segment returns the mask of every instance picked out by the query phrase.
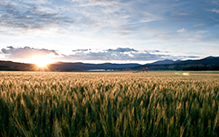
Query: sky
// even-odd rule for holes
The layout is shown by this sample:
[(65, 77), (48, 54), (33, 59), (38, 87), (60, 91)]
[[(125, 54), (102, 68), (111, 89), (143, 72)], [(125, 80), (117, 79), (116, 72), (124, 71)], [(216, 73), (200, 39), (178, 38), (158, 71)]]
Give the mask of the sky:
[(142, 64), (159, 60), (171, 59), (172, 60), (198, 59), (210, 56), (218, 56), (219, 50), (219, 0), (0, 0), (0, 60), (6, 60), (26, 62), (31, 62), (32, 58), (42, 56), (54, 61), (78, 62), (101, 63), (105, 62), (120, 63), (138, 63)]

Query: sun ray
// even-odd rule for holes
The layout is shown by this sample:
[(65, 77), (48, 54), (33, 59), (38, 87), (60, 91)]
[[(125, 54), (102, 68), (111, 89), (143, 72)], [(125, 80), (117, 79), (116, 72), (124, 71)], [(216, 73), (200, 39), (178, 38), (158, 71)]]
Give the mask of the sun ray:
[(47, 68), (48, 64), (52, 63), (53, 61), (49, 58), (46, 56), (34, 56), (34, 57), (30, 59), (30, 62), (34, 63), (38, 68)]

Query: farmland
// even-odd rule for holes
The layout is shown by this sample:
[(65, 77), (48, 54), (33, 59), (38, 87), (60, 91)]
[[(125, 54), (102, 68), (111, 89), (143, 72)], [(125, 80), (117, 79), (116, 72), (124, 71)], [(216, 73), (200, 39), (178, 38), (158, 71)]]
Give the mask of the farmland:
[(0, 136), (39, 136), (43, 137), (56, 136), (113, 136), (117, 137), (124, 136), (180, 136), (184, 137), (189, 136), (219, 136), (219, 72), (184, 72), (164, 71), (162, 72), (137, 73), (127, 72), (102, 72), (90, 73), (86, 72), (82, 73), (77, 72), (73, 73), (57, 72), (0, 72)]

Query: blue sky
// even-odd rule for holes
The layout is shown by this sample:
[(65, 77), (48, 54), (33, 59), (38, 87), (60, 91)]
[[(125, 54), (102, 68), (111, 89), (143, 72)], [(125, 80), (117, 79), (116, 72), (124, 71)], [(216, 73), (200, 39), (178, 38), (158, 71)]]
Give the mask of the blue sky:
[(61, 0), (0, 0), (0, 60), (26, 61), (33, 56), (46, 56), (54, 60), (76, 62), (88, 62), (99, 63), (106, 62), (127, 63), (132, 62), (141, 63), (145, 63), (157, 60), (171, 59), (175, 60), (180, 59), (196, 59), (208, 56), (218, 56), (219, 50), (219, 0)]

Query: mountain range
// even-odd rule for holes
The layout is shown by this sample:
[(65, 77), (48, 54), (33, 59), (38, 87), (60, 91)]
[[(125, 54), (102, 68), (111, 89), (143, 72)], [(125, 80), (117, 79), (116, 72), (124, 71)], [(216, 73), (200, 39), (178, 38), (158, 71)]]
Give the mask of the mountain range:
[(179, 60), (175, 61), (167, 60), (159, 61), (149, 64), (148, 64), (137, 66), (131, 69), (138, 70), (142, 68), (146, 67), (150, 70), (192, 70), (196, 71), (207, 70), (219, 70), (219, 57), (214, 57), (210, 56), (205, 58), (197, 60), (187, 60), (181, 61)]
[(109, 71), (136, 70), (141, 70), (141, 69), (146, 67), (150, 70), (219, 70), (219, 57), (214, 57), (210, 56), (205, 58), (197, 60), (183, 60), (185, 61), (177, 60), (176, 61), (170, 60), (162, 60), (154, 62), (149, 64), (141, 65), (136, 63), (118, 64), (109, 63), (97, 64), (84, 63), (78, 62), (74, 63), (70, 62), (57, 62), (47, 65), (47, 68), (38, 68), (35, 64), (27, 63), (23, 63), (8, 61), (0, 61), (0, 70), (7, 71), (35, 71), (39, 70), (50, 71)]

